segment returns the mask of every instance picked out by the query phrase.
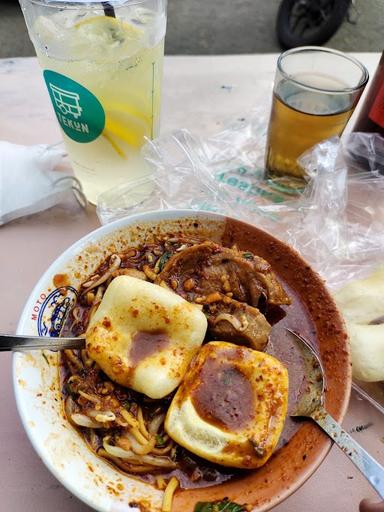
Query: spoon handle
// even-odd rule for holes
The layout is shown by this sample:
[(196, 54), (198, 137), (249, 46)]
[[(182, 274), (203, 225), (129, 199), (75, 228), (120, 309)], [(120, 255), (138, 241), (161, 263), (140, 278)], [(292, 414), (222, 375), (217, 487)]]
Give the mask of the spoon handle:
[(318, 407), (310, 416), (331, 438), (352, 461), (367, 479), (379, 494), (381, 498), (384, 498), (384, 468), (356, 442), (336, 421), (336, 420), (321, 407)]
[(47, 349), (50, 350), (79, 349), (85, 348), (85, 338), (67, 338), (45, 337), (21, 335), (4, 335), (0, 334), (0, 351), (23, 351)]

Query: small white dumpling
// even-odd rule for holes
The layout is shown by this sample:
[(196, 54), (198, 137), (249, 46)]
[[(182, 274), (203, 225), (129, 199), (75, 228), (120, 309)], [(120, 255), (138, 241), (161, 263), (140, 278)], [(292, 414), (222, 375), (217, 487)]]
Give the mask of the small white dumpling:
[(367, 382), (375, 382), (384, 380), (384, 267), (364, 279), (353, 281), (338, 291), (335, 295), (336, 302), (344, 317), (351, 343), (351, 347), (353, 370), (353, 376), (357, 379)]
[(90, 323), (86, 333), (86, 344), (89, 355), (113, 381), (142, 393), (154, 399), (160, 399), (172, 392), (181, 382), (191, 360), (204, 341), (208, 321), (202, 311), (170, 290), (148, 282), (128, 276), (119, 276), (114, 279), (106, 290), (101, 303)]

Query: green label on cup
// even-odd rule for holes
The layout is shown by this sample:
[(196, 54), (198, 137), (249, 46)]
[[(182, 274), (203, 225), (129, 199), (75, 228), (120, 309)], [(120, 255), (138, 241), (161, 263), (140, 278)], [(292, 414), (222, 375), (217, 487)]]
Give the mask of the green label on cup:
[(60, 125), (66, 135), (75, 141), (81, 143), (87, 143), (96, 139), (103, 131), (105, 124), (105, 113), (101, 104), (94, 94), (77, 82), (59, 73), (49, 70), (44, 70), (44, 77), (55, 112)]

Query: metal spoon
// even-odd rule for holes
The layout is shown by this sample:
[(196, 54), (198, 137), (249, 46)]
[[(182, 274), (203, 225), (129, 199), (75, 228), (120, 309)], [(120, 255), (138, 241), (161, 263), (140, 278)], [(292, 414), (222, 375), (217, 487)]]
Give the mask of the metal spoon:
[(384, 468), (370, 455), (344, 430), (341, 427), (324, 408), (324, 371), (320, 359), (314, 350), (304, 338), (290, 329), (287, 329), (293, 336), (302, 355), (305, 368), (306, 382), (306, 386), (304, 391), (300, 397), (295, 409), (291, 416), (300, 417), (310, 417), (320, 426), (353, 462), (379, 494), (381, 498), (384, 498)]
[(69, 349), (81, 349), (85, 348), (85, 338), (59, 337), (30, 336), (24, 335), (0, 335), (0, 351), (25, 351), (46, 349), (55, 351)]

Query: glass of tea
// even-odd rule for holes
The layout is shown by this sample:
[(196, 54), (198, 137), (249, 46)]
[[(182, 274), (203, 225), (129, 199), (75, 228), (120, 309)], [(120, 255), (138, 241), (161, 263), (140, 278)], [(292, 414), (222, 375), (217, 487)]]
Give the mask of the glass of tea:
[(302, 153), (320, 141), (342, 133), (364, 89), (369, 77), (367, 69), (357, 59), (336, 50), (320, 47), (300, 47), (285, 52), (279, 55), (274, 86), (272, 107), (269, 124), (266, 154), (266, 177), (288, 184), (304, 178), (305, 172), (297, 160)]

